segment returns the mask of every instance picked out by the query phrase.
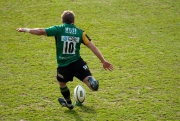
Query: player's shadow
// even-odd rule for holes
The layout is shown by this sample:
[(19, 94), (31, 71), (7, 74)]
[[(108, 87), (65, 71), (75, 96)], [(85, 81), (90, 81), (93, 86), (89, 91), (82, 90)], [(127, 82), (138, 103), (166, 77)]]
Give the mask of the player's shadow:
[(76, 119), (76, 121), (83, 121), (83, 119), (78, 115), (77, 111), (73, 109), (74, 110), (67, 110), (64, 112), (70, 114), (74, 116), (74, 119)]
[(93, 113), (93, 114), (96, 113), (96, 110), (91, 107), (84, 105), (82, 106), (77, 106), (75, 107), (80, 108), (82, 112)]
[[(80, 111), (81, 112), (85, 112), (89, 114), (90, 113), (91, 113), (95, 114), (96, 112), (96, 110), (87, 106), (83, 105), (84, 106), (75, 106), (73, 110), (66, 110), (65, 113), (72, 114), (76, 120), (77, 121), (83, 121), (82, 117), (77, 114), (79, 113), (76, 113)], [(76, 110), (78, 108), (81, 110)]]

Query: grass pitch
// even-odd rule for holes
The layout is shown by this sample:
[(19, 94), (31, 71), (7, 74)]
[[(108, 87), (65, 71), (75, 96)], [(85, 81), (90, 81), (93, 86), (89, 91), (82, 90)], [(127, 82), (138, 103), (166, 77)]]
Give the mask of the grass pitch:
[[(17, 1), (11, 0), (0, 0), (0, 46), (0, 62), (0, 93), (0, 120), (5, 121), (38, 121), (55, 121), (59, 120), (66, 121), (73, 120), (82, 121), (91, 120), (95, 121), (128, 120), (136, 121), (143, 120), (151, 121), (164, 120), (171, 120), (176, 121), (180, 120), (180, 33), (180, 1), (176, 0), (140, 0), (91, 0), (87, 1), (81, 0), (21, 0)], [(99, 80), (100, 84), (100, 88), (98, 92), (91, 92), (86, 86), (76, 79), (68, 85), (71, 91), (71, 96), (73, 99), (73, 90), (77, 84), (81, 84), (86, 89), (87, 97), (82, 107), (75, 107), (72, 111), (61, 107), (57, 101), (58, 97), (61, 97), (55, 76), (56, 72), (55, 43), (54, 38), (31, 35), (27, 33), (19, 33), (14, 30), (19, 27), (27, 27), (31, 28), (40, 27), (44, 28), (49, 26), (61, 24), (60, 16), (63, 11), (68, 9), (73, 10), (76, 15), (76, 25), (85, 31), (92, 39), (95, 44), (99, 47), (105, 58), (113, 64), (116, 69), (112, 72), (104, 71), (98, 59), (87, 48), (82, 45), (81, 54), (85, 61), (86, 60), (95, 78)]]

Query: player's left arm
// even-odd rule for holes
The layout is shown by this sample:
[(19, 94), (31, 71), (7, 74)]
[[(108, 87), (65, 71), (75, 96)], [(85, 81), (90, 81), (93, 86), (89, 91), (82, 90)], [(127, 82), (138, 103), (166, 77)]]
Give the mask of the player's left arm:
[(108, 70), (112, 71), (113, 69), (113, 65), (104, 59), (103, 55), (101, 53), (97, 47), (92, 43), (90, 38), (87, 36), (85, 32), (83, 32), (82, 39), (83, 39), (83, 43), (90, 49), (91, 49), (92, 52), (98, 57), (102, 64), (104, 69), (107, 70)]
[(40, 28), (31, 28), (33, 29), (27, 28), (17, 28), (16, 30), (19, 32), (26, 32), (36, 35), (42, 35), (47, 36), (47, 34), (45, 30), (46, 29)]
[(101, 53), (97, 47), (90, 41), (88, 44), (85, 45), (89, 48), (90, 48), (93, 53), (98, 57), (102, 64), (104, 69), (107, 70), (108, 70), (112, 71), (113, 69), (113, 65), (104, 59), (103, 55)]

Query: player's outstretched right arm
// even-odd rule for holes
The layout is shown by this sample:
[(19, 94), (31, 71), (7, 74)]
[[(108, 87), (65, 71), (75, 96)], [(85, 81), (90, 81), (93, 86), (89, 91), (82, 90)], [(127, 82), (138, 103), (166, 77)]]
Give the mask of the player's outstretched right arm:
[(26, 28), (17, 28), (16, 30), (19, 32), (26, 32), (36, 35), (43, 35), (47, 36), (45, 29), (41, 28), (32, 28), (34, 29)]

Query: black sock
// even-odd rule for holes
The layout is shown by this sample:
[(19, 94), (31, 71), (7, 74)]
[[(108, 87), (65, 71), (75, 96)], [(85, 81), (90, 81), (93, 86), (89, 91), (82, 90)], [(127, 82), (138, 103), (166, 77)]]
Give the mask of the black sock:
[(63, 88), (60, 87), (60, 89), (61, 93), (67, 102), (68, 104), (72, 104), (72, 102), (70, 98), (70, 91), (67, 86)]

